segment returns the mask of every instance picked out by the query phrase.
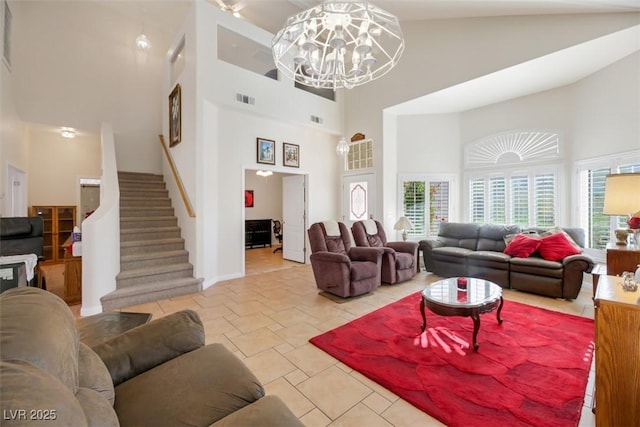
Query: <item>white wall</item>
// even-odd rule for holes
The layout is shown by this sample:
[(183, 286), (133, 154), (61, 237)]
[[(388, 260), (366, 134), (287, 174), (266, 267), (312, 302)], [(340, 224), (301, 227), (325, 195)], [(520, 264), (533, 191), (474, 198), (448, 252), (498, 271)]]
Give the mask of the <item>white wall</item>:
[[(26, 172), (28, 165), (28, 146), (23, 123), (17, 111), (17, 96), (14, 85), (15, 77), (15, 71), (0, 58), (0, 179), (0, 216), (10, 216), (8, 196), (10, 192), (7, 176), (9, 165)], [(21, 18), (21, 8), (10, 4), (14, 23)], [(4, 20), (4, 7), (0, 12), (0, 17)]]
[[(216, 275), (220, 278), (238, 276), (243, 270), (244, 264), (243, 214), (249, 210), (244, 208), (244, 188), (249, 188), (244, 175), (245, 169), (265, 169), (287, 174), (290, 169), (282, 165), (282, 142), (300, 144), (300, 168), (293, 171), (297, 173), (308, 174), (309, 213), (308, 224), (331, 218), (338, 218), (340, 213), (340, 176), (337, 169), (341, 159), (335, 154), (335, 137), (308, 127), (285, 123), (229, 109), (219, 109), (219, 115), (217, 166), (217, 202), (220, 207), (220, 215), (218, 219), (218, 239), (212, 253), (217, 255), (219, 270)], [(271, 139), (276, 141), (276, 166), (263, 165), (256, 162), (256, 137)]]
[(637, 52), (572, 86), (572, 105), (570, 118), (573, 135), (572, 160), (581, 160), (640, 148), (640, 53)]
[(422, 115), (402, 116), (398, 117), (398, 138), (399, 142), (398, 157), (398, 169), (403, 173), (459, 173), (462, 165), (462, 148), (460, 132), (460, 120), (458, 114), (435, 114), (433, 115)]
[[(147, 18), (144, 29), (153, 44), (149, 53), (142, 53), (133, 46), (135, 38), (142, 28), (144, 16), (141, 8), (139, 15), (131, 12), (141, 7), (134, 2), (29, 1), (25, 2), (11, 2), (20, 10), (19, 19), (14, 19), (14, 55), (15, 87), (20, 96), (16, 101), (19, 115), (24, 121), (53, 127), (70, 126), (92, 134), (99, 138), (100, 124), (104, 121), (111, 121), (116, 137), (118, 167), (122, 170), (160, 173), (161, 160), (157, 136), (162, 130), (162, 106), (167, 102), (163, 95), (162, 75), (163, 61), (170, 38), (160, 23)], [(153, 9), (162, 8), (162, 2), (150, 2), (147, 7), (149, 16)]]

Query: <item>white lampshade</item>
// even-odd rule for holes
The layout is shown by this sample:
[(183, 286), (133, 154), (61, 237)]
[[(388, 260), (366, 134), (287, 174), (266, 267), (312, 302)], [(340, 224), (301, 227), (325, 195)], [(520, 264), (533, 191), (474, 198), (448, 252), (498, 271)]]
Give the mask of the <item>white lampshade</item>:
[(395, 230), (409, 230), (413, 229), (413, 226), (409, 219), (404, 216), (401, 216), (395, 224), (394, 227)]
[(640, 173), (627, 173), (623, 174), (614, 174), (606, 176), (606, 181), (603, 213), (609, 215), (627, 215), (632, 214), (640, 208)]

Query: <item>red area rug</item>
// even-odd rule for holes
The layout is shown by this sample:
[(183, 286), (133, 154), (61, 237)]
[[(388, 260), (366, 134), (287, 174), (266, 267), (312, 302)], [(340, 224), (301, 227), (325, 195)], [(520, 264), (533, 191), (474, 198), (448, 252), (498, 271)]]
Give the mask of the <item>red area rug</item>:
[[(593, 352), (594, 328), (593, 320), (543, 309), (505, 300), (501, 315), (503, 323), (499, 326), (494, 312), (481, 315), (481, 326), (478, 336), (479, 350), (445, 351), (445, 347), (432, 343), (425, 349), (414, 342), (422, 323), (419, 307), (420, 294), (416, 293), (314, 338), (310, 342), (352, 368), (449, 426), (578, 426)], [(447, 328), (447, 332), (470, 342), (473, 329), (472, 318), (438, 316), (426, 309), (428, 328)], [(444, 343), (452, 347), (456, 343), (441, 333)]]

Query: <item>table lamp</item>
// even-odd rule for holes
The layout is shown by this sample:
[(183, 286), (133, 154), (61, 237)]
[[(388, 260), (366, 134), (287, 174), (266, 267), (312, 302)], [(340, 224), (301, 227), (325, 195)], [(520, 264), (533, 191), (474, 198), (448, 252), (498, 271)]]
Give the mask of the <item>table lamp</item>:
[[(603, 213), (607, 215), (626, 216), (630, 218), (632, 214), (640, 209), (640, 173), (623, 173), (621, 174), (612, 174), (606, 176), (604, 203)], [(617, 240), (616, 244), (621, 245), (626, 245), (629, 232), (626, 228), (622, 229), (620, 228), (615, 230), (615, 235)]]
[(413, 226), (409, 219), (404, 216), (401, 216), (395, 224), (394, 227), (395, 230), (403, 230), (402, 235), (403, 241), (407, 241), (407, 235), (406, 230), (410, 230), (413, 229)]

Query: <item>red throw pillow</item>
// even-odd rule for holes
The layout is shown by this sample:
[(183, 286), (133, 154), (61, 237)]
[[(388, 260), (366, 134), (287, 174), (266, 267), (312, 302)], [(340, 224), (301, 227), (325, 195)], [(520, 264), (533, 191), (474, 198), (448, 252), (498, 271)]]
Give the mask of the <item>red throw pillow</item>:
[(514, 257), (526, 258), (532, 255), (539, 247), (541, 243), (539, 238), (534, 238), (526, 236), (522, 234), (517, 234), (506, 247), (504, 253)]
[(575, 248), (561, 232), (540, 238), (541, 243), (538, 250), (543, 259), (550, 261), (559, 261), (570, 255), (580, 254), (582, 252)]

